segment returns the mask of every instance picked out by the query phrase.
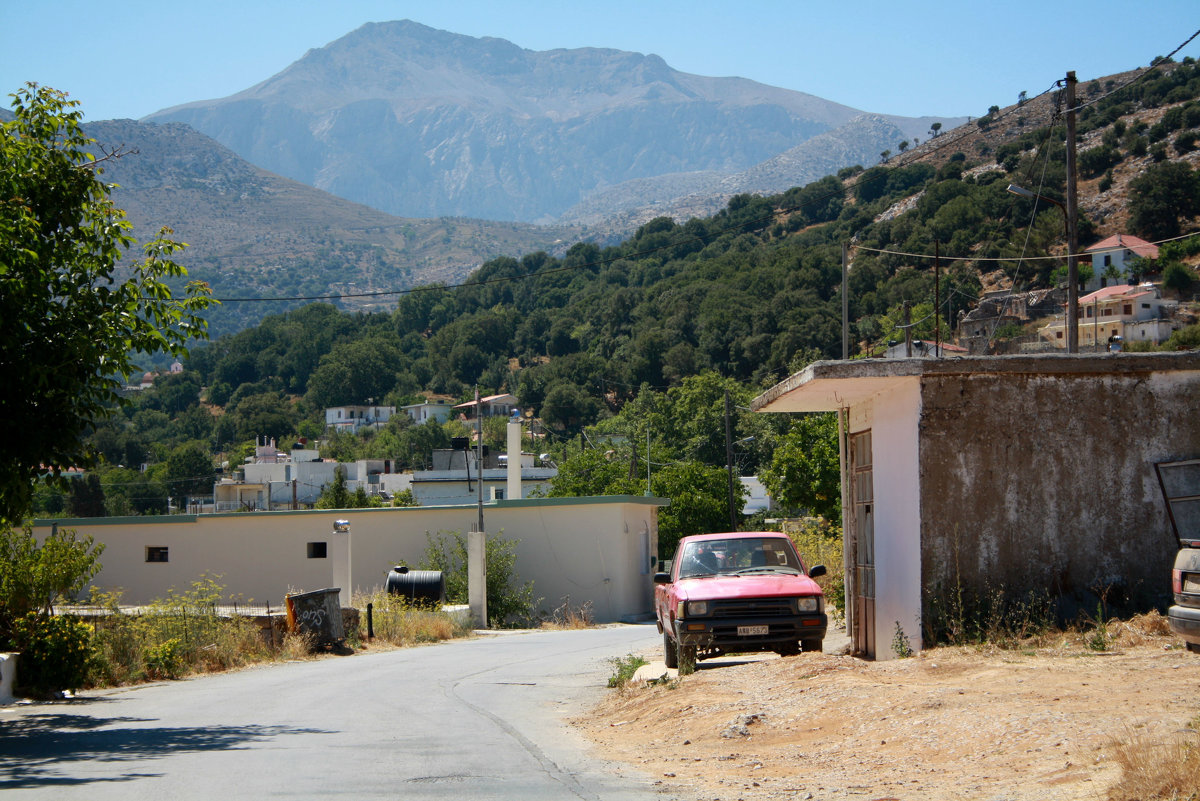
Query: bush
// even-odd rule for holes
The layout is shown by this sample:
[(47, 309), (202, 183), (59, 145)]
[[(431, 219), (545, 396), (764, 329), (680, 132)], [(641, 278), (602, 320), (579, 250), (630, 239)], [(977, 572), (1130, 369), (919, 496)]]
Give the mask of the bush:
[[(485, 547), (487, 567), (486, 584), (486, 599), (489, 625), (493, 627), (515, 626), (528, 622), (533, 616), (536, 603), (533, 597), (533, 581), (520, 584), (515, 567), (515, 548), (518, 541), (506, 541), (497, 536), (488, 536)], [(445, 578), (447, 602), (463, 604), (468, 603), (467, 539), (460, 531), (428, 535), (428, 543), (421, 569), (440, 570)]]
[(389, 594), (380, 589), (372, 595), (358, 599), (355, 605), (365, 614), (367, 602), (372, 604), (372, 626), (375, 637), (397, 646), (435, 642), (467, 635), (469, 629), (441, 609), (427, 604), (412, 602), (402, 596)]
[(826, 575), (817, 579), (825, 592), (827, 602), (835, 607), (841, 615), (845, 613), (845, 579), (842, 531), (840, 527), (820, 517), (802, 519), (798, 524), (786, 524), (784, 530), (809, 568), (817, 564), (825, 564), (827, 571)]
[(92, 653), (91, 644), (92, 628), (73, 616), (47, 616), (31, 613), (16, 621), (15, 630), (16, 642), (22, 653), (18, 677), (23, 690), (37, 696), (47, 696), (63, 690), (74, 691), (86, 685)]

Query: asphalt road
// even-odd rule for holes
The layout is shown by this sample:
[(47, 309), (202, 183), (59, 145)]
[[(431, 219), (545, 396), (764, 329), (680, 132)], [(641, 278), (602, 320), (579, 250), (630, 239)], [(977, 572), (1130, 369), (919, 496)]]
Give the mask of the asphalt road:
[(6, 801), (21, 799), (242, 799), (347, 797), (357, 799), (584, 799), (592, 801), (661, 799), (646, 776), (584, 756), (584, 742), (560, 722), (599, 698), (612, 669), (609, 659), (658, 647), (661, 640), (652, 624), (567, 631), (506, 633), (424, 647), (284, 664), (125, 689), (84, 693), (72, 701), (0, 708), (0, 788)]

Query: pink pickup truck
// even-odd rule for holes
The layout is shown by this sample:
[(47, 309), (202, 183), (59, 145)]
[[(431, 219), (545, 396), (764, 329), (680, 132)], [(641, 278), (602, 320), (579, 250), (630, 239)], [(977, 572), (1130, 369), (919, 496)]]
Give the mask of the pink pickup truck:
[(687, 536), (680, 541), (670, 572), (654, 575), (657, 625), (664, 638), (664, 652), (667, 668), (731, 652), (775, 651), (785, 656), (805, 651), (821, 651), (827, 627), (823, 592), (813, 579), (827, 572), (822, 564), (807, 569), (786, 535), (772, 532), (745, 532)]

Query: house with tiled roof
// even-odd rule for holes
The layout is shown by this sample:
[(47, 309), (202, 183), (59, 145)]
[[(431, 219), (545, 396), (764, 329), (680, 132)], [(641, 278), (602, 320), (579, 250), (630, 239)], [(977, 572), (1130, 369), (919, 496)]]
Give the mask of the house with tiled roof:
[(1094, 276), (1085, 284), (1085, 291), (1093, 291), (1115, 285), (1128, 284), (1131, 277), (1131, 269), (1135, 260), (1140, 259), (1158, 260), (1159, 247), (1133, 235), (1119, 233), (1102, 240), (1084, 250), (1082, 256), (1090, 257)]
[[(1121, 337), (1124, 342), (1145, 341), (1161, 344), (1183, 325), (1176, 315), (1178, 303), (1161, 299), (1161, 292), (1154, 284), (1145, 283), (1137, 286), (1120, 285), (1101, 288), (1079, 299), (1079, 315), (1078, 340), (1081, 350), (1104, 350), (1112, 337)], [(1064, 316), (1060, 315), (1039, 331), (1040, 337), (1057, 347), (1066, 348)]]

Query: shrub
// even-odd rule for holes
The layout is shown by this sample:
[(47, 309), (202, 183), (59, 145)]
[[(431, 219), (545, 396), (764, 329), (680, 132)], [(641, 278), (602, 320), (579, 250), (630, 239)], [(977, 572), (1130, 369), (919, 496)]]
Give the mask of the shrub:
[[(533, 597), (533, 581), (520, 584), (516, 569), (515, 549), (517, 541), (505, 540), (498, 536), (488, 536), (486, 543), (486, 599), (489, 625), (495, 627), (514, 626), (527, 622), (532, 617), (536, 603)], [(445, 578), (447, 600), (452, 603), (464, 604), (468, 602), (468, 580), (467, 539), (460, 531), (428, 535), (428, 543), (421, 569), (440, 570)]]
[(619, 657), (610, 659), (614, 672), (608, 681), (608, 688), (624, 688), (633, 677), (637, 670), (642, 666), (648, 664), (646, 660), (640, 656), (634, 654), (630, 654), (625, 657)]
[(86, 685), (91, 657), (91, 644), (92, 628), (73, 616), (47, 616), (31, 613), (15, 622), (16, 641), (22, 653), (19, 676), (22, 689), (35, 695), (44, 696), (64, 690), (74, 691)]
[(465, 636), (470, 629), (439, 608), (419, 602), (415, 603), (399, 595), (392, 595), (381, 589), (371, 595), (357, 599), (356, 606), (365, 613), (367, 602), (372, 604), (372, 626), (375, 637), (397, 646), (434, 642)]
[(787, 523), (784, 530), (809, 568), (817, 564), (824, 564), (827, 569), (826, 575), (817, 579), (825, 593), (827, 602), (837, 609), (838, 615), (845, 612), (845, 579), (842, 529), (822, 517), (806, 518), (795, 524)]

